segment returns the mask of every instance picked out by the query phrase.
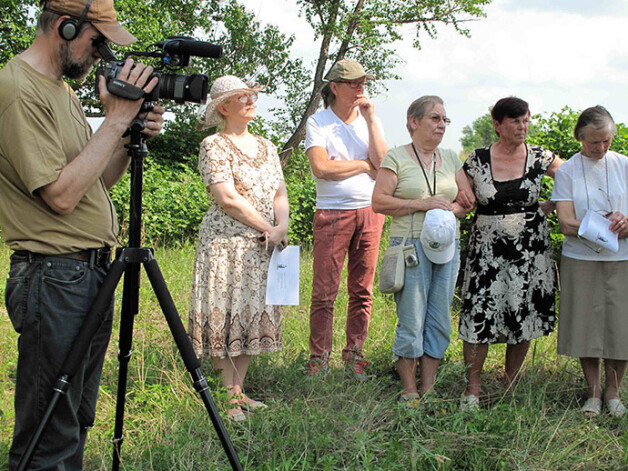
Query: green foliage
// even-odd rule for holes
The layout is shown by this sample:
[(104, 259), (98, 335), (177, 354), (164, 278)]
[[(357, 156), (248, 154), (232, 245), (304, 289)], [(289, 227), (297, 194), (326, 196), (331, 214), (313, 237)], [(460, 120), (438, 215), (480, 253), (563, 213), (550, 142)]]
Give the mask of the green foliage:
[(573, 131), (580, 112), (573, 110), (566, 105), (560, 112), (553, 112), (548, 116), (536, 115), (532, 117), (535, 124), (535, 133), (531, 135), (528, 140), (529, 143), (539, 145), (550, 150), (565, 160), (569, 159), (572, 155), (580, 150), (580, 145), (575, 139), (573, 135)]
[(620, 153), (624, 155), (628, 155), (628, 127), (623, 123), (617, 123), (617, 132), (615, 135), (613, 142), (611, 146), (611, 150)]
[[(144, 174), (142, 199), (143, 207), (142, 217), (143, 225), (143, 237), (148, 245), (155, 246), (162, 245), (177, 246), (189, 240), (195, 240), (199, 225), (208, 207), (208, 200), (206, 190), (198, 172), (185, 165), (164, 165), (154, 162), (148, 157)], [(126, 234), (128, 230), (130, 191), (130, 176), (128, 172), (123, 178), (111, 191), (111, 197), (118, 213), (121, 229), (122, 242), (126, 244)]]
[(160, 135), (154, 138), (147, 140), (147, 147), (153, 160), (163, 165), (167, 166), (172, 165), (176, 167), (179, 163), (185, 164), (192, 170), (197, 171), (199, 147), (201, 141), (208, 133), (207, 129), (201, 130), (196, 129), (196, 118), (195, 116), (196, 106), (189, 105), (185, 105), (181, 112), (176, 114), (175, 119), (165, 123), (164, 130)]
[(485, 147), (489, 145), (497, 140), (497, 136), (494, 131), (493, 122), (490, 112), (476, 119), (471, 125), (466, 125), (462, 130), (463, 137), (460, 139), (464, 152), (468, 154), (475, 149)]
[(32, 8), (38, 2), (34, 0), (19, 1), (9, 0), (4, 0), (0, 6), (0, 13), (3, 19), (0, 23), (0, 67), (16, 54), (27, 48), (34, 36), (35, 30), (35, 25), (32, 16), (29, 15), (29, 8)]
[(287, 187), (290, 206), (290, 224), (288, 236), (291, 242), (307, 245), (311, 244), (313, 239), (313, 217), (315, 212), (316, 198), (316, 184), (311, 175), (309, 163), (307, 156), (300, 150), (294, 153), (288, 164), (284, 169), (284, 175)]
[(241, 77), (250, 77), (267, 86), (266, 93), (273, 93), (284, 83), (294, 80), (294, 72), (300, 70), (302, 66), (301, 58), (294, 59), (290, 58), (290, 49), (294, 40), (294, 36), (287, 36), (275, 26), (269, 25), (262, 27), (259, 22), (255, 20), (255, 13), (247, 10), (244, 6), (233, 0), (221, 2), (213, 1), (215, 10), (214, 19), (221, 26), (215, 29), (224, 31), (221, 35), (216, 35), (212, 38), (223, 46), (224, 54), (222, 60), (212, 62), (215, 66), (214, 75), (232, 74)]

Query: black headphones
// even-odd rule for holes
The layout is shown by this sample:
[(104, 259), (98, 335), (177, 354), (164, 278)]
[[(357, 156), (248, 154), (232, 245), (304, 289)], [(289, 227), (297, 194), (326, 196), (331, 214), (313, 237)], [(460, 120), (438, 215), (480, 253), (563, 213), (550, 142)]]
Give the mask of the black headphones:
[(67, 41), (71, 41), (75, 39), (79, 34), (82, 23), (83, 23), (91, 5), (92, 0), (88, 0), (87, 4), (83, 12), (78, 20), (74, 18), (68, 18), (62, 21), (59, 27), (58, 31), (61, 38)]

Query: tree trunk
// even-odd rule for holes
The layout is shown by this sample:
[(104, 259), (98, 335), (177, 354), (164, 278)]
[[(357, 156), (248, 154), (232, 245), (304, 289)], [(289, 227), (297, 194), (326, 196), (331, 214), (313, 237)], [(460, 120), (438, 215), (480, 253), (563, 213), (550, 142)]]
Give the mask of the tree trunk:
[[(320, 93), (325, 84), (323, 81), (323, 75), (329, 56), (329, 47), (332, 37), (331, 27), (335, 25), (336, 20), (339, 7), (339, 1), (335, 0), (333, 8), (333, 12), (326, 22), (321, 16), (321, 21), (325, 23), (325, 33), (321, 45), (314, 80), (313, 90), (305, 112), (300, 121), (297, 127), (285, 144), (279, 154), (282, 165), (285, 165), (296, 148), (298, 147), (305, 137), (307, 119), (316, 112), (322, 99)], [(347, 27), (347, 39), (352, 37), (357, 26), (357, 20), (364, 4), (364, 0), (359, 0), (354, 8), (353, 17)], [(348, 47), (348, 39), (342, 43), (334, 63), (344, 58)]]

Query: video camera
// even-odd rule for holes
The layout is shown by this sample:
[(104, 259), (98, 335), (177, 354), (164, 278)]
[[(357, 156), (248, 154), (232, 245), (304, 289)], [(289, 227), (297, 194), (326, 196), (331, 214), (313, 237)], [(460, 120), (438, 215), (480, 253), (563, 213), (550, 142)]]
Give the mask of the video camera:
[[(208, 88), (209, 78), (204, 74), (181, 75), (170, 73), (165, 73), (161, 70), (165, 68), (172, 70), (180, 69), (189, 65), (190, 56), (217, 58), (222, 56), (222, 46), (185, 37), (174, 36), (148, 46), (147, 51), (129, 51), (123, 60), (118, 60), (104, 39), (100, 38), (94, 43), (105, 64), (96, 70), (96, 91), (98, 95), (98, 80), (101, 75), (105, 77), (108, 91), (114, 95), (131, 100), (138, 100), (144, 98), (146, 103), (162, 99), (172, 100), (180, 104), (187, 102), (200, 103), (205, 103)], [(149, 93), (118, 78), (121, 70), (128, 56), (150, 57), (159, 59), (149, 80), (156, 76), (159, 80), (158, 85)]]

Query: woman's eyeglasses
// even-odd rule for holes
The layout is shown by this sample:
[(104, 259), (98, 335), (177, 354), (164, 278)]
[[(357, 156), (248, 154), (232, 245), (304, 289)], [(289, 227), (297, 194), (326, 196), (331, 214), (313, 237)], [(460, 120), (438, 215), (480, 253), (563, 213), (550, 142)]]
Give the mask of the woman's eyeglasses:
[(352, 81), (344, 80), (337, 80), (336, 83), (340, 83), (347, 84), (350, 88), (355, 89), (368, 86), (368, 84), (366, 80), (350, 80)]
[(258, 94), (256, 93), (250, 93), (252, 94), (242, 95), (238, 97), (237, 98), (238, 101), (243, 104), (248, 104), (249, 100), (254, 103), (255, 102), (256, 102), (258, 98)]
[(444, 122), (445, 126), (447, 126), (451, 124), (451, 120), (449, 118), (440, 116), (441, 115), (432, 115), (427, 117), (433, 122), (433, 123), (437, 125), (442, 121)]

